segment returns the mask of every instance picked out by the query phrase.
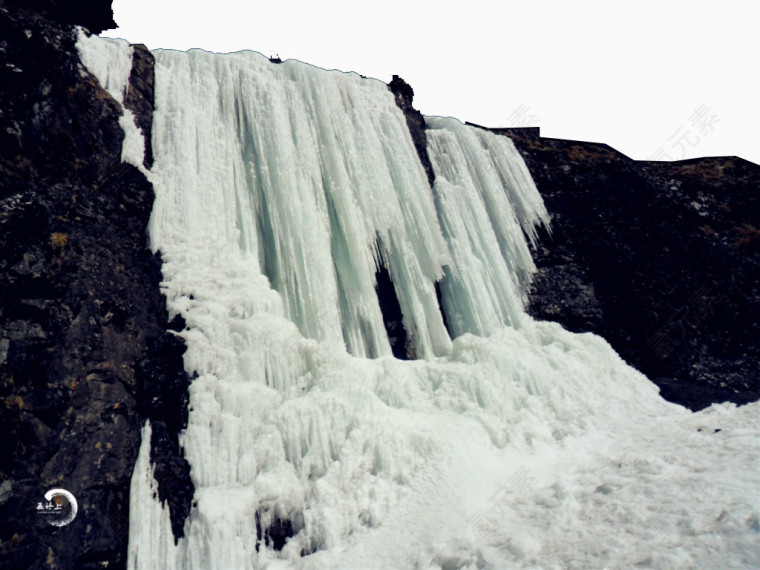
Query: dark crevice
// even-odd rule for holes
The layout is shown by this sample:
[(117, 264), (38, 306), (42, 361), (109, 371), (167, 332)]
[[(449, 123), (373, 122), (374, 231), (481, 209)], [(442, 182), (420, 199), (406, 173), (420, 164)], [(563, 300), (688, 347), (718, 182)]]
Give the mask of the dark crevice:
[(381, 310), (386, 331), (391, 347), (393, 355), (400, 360), (410, 360), (415, 358), (415, 353), (411, 338), (404, 327), (402, 310), (390, 274), (382, 259), (375, 275), (376, 281), (375, 290)]
[(443, 319), (444, 325), (448, 333), (450, 338), (454, 338), (453, 334), (448, 322), (446, 313), (444, 309), (442, 294), (441, 285), (441, 280), (435, 282), (435, 291), (440, 313), (441, 313)]
[(405, 116), (406, 120), (413, 142), (421, 163), (426, 173), (427, 179), (432, 189), (435, 179), (433, 168), (427, 150), (426, 125), (424, 117), (419, 111), (414, 108), (412, 103), (414, 94), (413, 88), (397, 75), (393, 75), (392, 81), (388, 85), (389, 89), (394, 95), (397, 106), (401, 109)]
[[(149, 342), (148, 355), (140, 364), (137, 370), (138, 386), (138, 408), (142, 417), (150, 420), (151, 426), (150, 457), (158, 490), (158, 497), (162, 504), (168, 504), (175, 545), (184, 534), (184, 523), (190, 512), (195, 489), (190, 476), (190, 466), (184, 455), (184, 451), (179, 442), (179, 433), (187, 427), (189, 408), (189, 386), (192, 379), (182, 367), (182, 356), (187, 349), (181, 337), (165, 331), (161, 336)], [(168, 323), (163, 317), (164, 323), (168, 329)]]
[(262, 526), (262, 518), (259, 512), (256, 512), (255, 517), (256, 530), (257, 534), (256, 550), (258, 552), (261, 546), (267, 547), (271, 546), (276, 551), (281, 551), (284, 547), (289, 539), (296, 535), (293, 523), (289, 520), (275, 517), (270, 525), (266, 527)]

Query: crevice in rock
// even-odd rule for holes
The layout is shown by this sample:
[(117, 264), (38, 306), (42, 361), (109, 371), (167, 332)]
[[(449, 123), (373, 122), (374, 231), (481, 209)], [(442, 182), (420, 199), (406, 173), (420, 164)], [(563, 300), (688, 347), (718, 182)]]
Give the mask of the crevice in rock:
[(256, 549), (258, 553), (262, 545), (266, 548), (270, 546), (276, 551), (281, 551), (284, 547), (289, 539), (296, 535), (296, 531), (293, 524), (290, 520), (282, 518), (274, 517), (270, 524), (266, 526), (262, 524), (262, 515), (257, 511), (255, 515), (255, 520), (257, 536)]
[(375, 274), (376, 282), (375, 290), (383, 317), (384, 324), (393, 355), (397, 358), (403, 360), (411, 360), (416, 358), (416, 353), (411, 336), (407, 332), (403, 323), (403, 315), (396, 291), (389, 272), (382, 258)]
[(440, 313), (442, 317), (444, 325), (449, 335), (449, 337), (453, 339), (454, 337), (447, 318), (446, 312), (444, 309), (443, 299), (441, 287), (441, 280), (435, 282), (435, 291)]
[(388, 85), (389, 89), (394, 95), (397, 106), (401, 109), (405, 116), (408, 128), (421, 163), (426, 173), (427, 179), (432, 189), (435, 179), (433, 168), (427, 150), (426, 125), (424, 117), (420, 112), (413, 107), (413, 103), (414, 92), (411, 86), (397, 75), (393, 75), (392, 80)]

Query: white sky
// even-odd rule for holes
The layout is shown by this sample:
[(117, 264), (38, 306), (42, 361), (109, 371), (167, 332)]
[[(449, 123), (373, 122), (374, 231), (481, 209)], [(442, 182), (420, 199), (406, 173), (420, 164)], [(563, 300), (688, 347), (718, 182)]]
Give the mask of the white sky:
[(122, 27), (103, 34), (158, 48), (188, 49), (195, 47), (221, 52), (248, 49), (329, 68), (353, 71), (388, 82), (397, 73), (415, 89), (415, 106), (427, 115), (446, 115), (488, 126), (541, 126), (543, 136), (604, 142), (637, 159), (737, 155), (760, 164), (760, 146), (752, 136), (760, 130), (758, 63), (760, 40), (756, 25), (760, 11), (754, 3), (730, 0), (720, 3), (641, 0), (633, 4), (593, 1), (470, 0), (456, 3), (390, 0), (360, 3), (343, 0), (248, 2), (221, 0), (210, 2), (170, 0), (114, 0), (115, 19)]

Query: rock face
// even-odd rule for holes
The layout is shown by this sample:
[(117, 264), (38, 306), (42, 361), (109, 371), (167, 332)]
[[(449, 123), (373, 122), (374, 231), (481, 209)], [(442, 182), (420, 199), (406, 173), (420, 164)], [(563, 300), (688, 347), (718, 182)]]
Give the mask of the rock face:
[(115, 28), (116, 24), (113, 19), (113, 14), (110, 0), (0, 0), (0, 7), (25, 12), (29, 15), (34, 14), (44, 16), (48, 19), (62, 24), (79, 25), (85, 27), (91, 32), (97, 34), (108, 29)]
[[(152, 451), (161, 498), (170, 503), (175, 533), (179, 535), (193, 495), (188, 467), (180, 451), (176, 433), (186, 425), (188, 377), (183, 368), (184, 343), (168, 330), (165, 301), (159, 290), (161, 262), (147, 248), (146, 229), (154, 198), (152, 186), (136, 168), (121, 162), (122, 130), (117, 122), (122, 109), (79, 64), (73, 28), (29, 11), (29, 3), (19, 10), (3, 1), (0, 16), (0, 372), (0, 568), (124, 568), (126, 560), (130, 480), (140, 442), (140, 429), (147, 418), (153, 425)], [(142, 81), (134, 81), (128, 99), (143, 129), (149, 132), (152, 103), (152, 57), (138, 47), (133, 71)], [(76, 497), (80, 511), (68, 526), (53, 527), (35, 512), (47, 489), (63, 487)], [(50, 16), (65, 3), (45, 2), (45, 13)]]
[(524, 157), (552, 218), (552, 236), (543, 234), (534, 258), (539, 269), (531, 290), (529, 311), (537, 318), (556, 321), (574, 332), (593, 332), (604, 337), (624, 359), (659, 385), (664, 398), (696, 410), (717, 402), (746, 403), (760, 398), (760, 229), (760, 166), (735, 157), (710, 158), (669, 163), (634, 161), (605, 145), (539, 137), (536, 129), (492, 129), (511, 137)]
[(390, 90), (394, 95), (397, 105), (404, 113), (408, 127), (418, 155), (426, 173), (429, 182), (432, 187), (434, 181), (434, 172), (427, 151), (427, 139), (425, 130), (426, 126), (424, 116), (417, 110), (413, 106), (414, 91), (410, 85), (397, 75), (393, 75), (392, 80), (388, 86)]

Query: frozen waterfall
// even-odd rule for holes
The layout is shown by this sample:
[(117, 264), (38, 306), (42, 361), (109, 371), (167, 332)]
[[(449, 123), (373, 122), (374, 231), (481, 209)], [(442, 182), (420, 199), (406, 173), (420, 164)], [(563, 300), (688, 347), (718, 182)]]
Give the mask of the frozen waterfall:
[[(431, 189), (403, 117), (385, 83), (348, 73), (326, 71), (292, 60), (277, 65), (255, 52), (220, 55), (194, 50), (187, 53), (156, 50), (156, 94), (153, 136), (155, 163), (148, 175), (157, 192), (150, 228), (151, 248), (161, 251), (168, 310), (185, 318), (186, 369), (198, 375), (190, 387), (189, 425), (181, 438), (196, 489), (196, 504), (175, 547), (167, 512), (155, 498), (147, 424), (131, 487), (129, 565), (136, 569), (582, 567), (637, 565), (644, 549), (658, 567), (679, 567), (691, 542), (703, 544), (705, 565), (723, 561), (712, 537), (720, 528), (743, 556), (752, 556), (745, 520), (757, 520), (760, 506), (746, 501), (746, 491), (759, 477), (741, 466), (752, 459), (738, 438), (719, 445), (693, 438), (697, 422), (720, 422), (726, 434), (759, 429), (755, 413), (719, 405), (698, 416), (661, 400), (654, 385), (622, 361), (601, 337), (568, 333), (556, 324), (532, 321), (522, 310), (534, 265), (529, 251), (538, 224), (548, 224), (548, 214), (523, 162), (509, 139), (447, 119), (428, 118), (428, 150), (437, 179)], [(715, 521), (708, 503), (694, 506), (703, 523), (651, 538), (645, 511), (656, 513), (678, 488), (697, 485), (690, 476), (694, 449), (707, 456), (705, 469), (722, 462), (735, 483), (715, 474), (710, 490), (731, 513)], [(127, 44), (80, 36), (82, 60), (119, 101), (127, 80), (132, 52)], [(416, 361), (394, 359), (375, 285), (381, 264), (390, 275)], [(125, 112), (125, 160), (141, 165), (133, 121)], [(615, 547), (608, 521), (623, 512), (620, 524), (639, 548)], [(277, 546), (270, 535), (273, 527), (289, 527), (287, 543)], [(666, 430), (682, 444), (669, 450), (657, 430)], [(660, 449), (669, 461), (649, 458)]]

